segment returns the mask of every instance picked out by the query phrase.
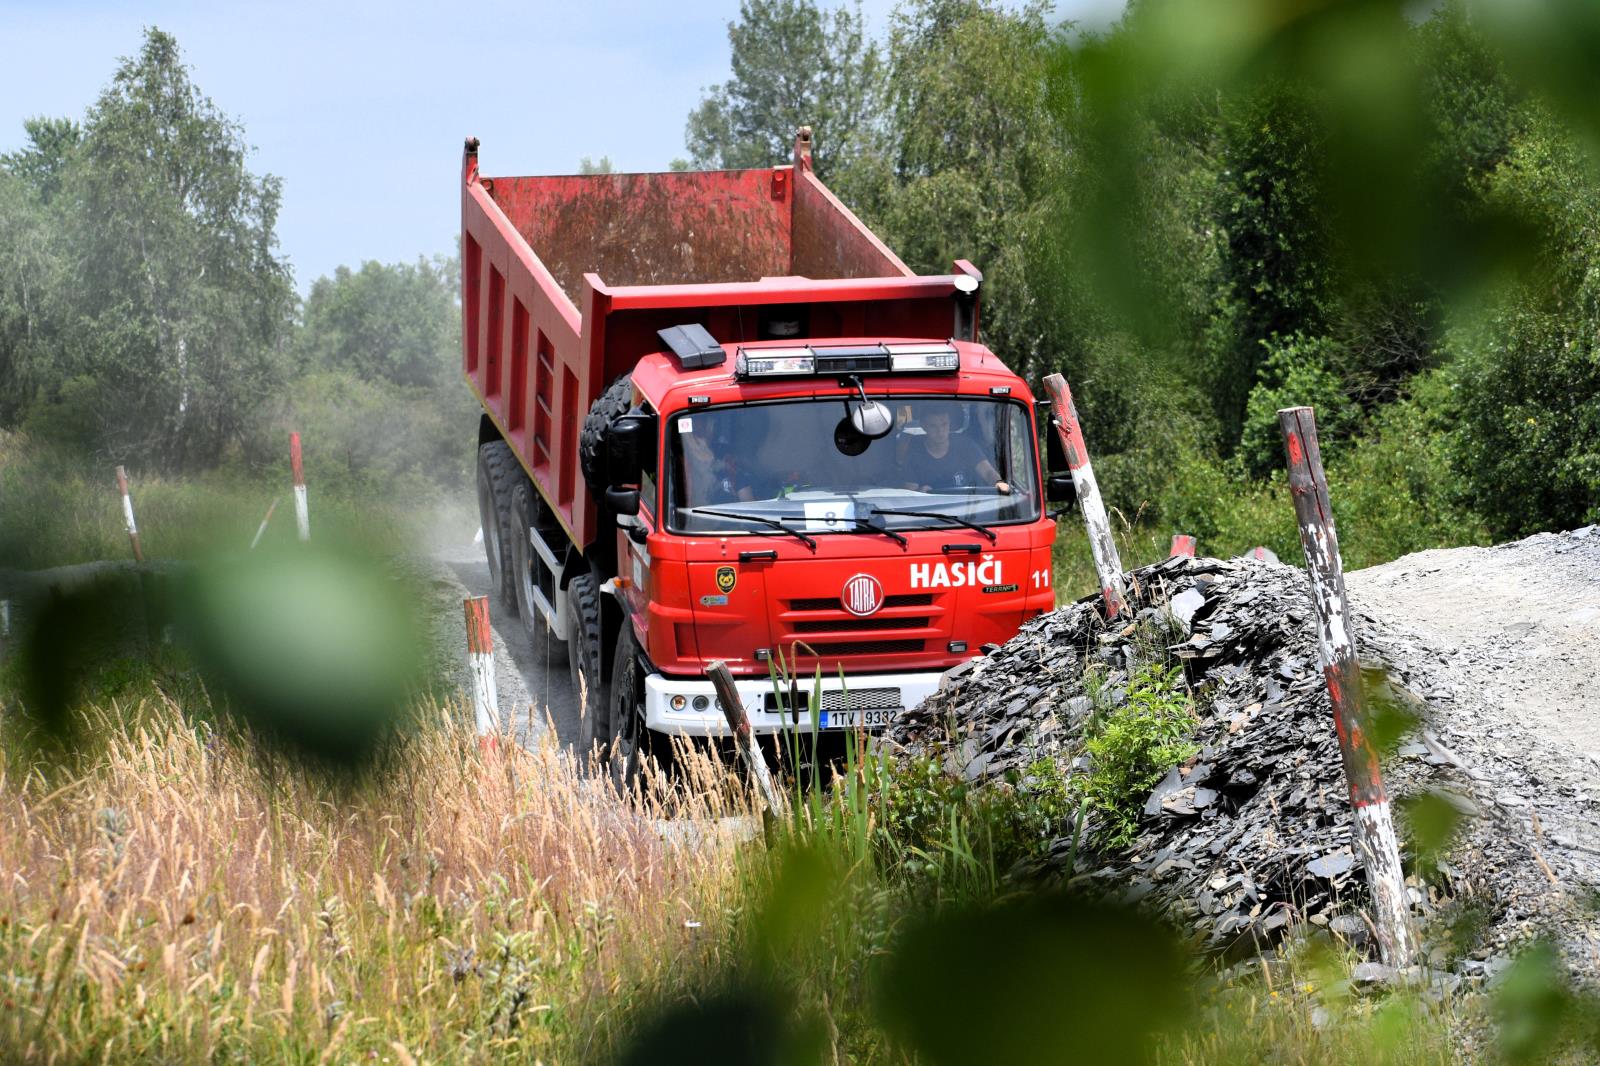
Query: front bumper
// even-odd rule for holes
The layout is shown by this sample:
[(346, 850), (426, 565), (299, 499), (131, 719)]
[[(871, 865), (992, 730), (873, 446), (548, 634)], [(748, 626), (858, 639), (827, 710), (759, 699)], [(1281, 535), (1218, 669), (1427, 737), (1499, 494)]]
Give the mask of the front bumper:
[[(725, 718), (718, 706), (712, 682), (669, 678), (653, 672), (645, 680), (646, 727), (660, 733), (698, 737), (719, 737), (732, 735)], [(849, 707), (852, 693), (880, 692), (897, 687), (900, 692), (897, 709), (902, 713), (913, 708), (937, 689), (943, 672), (928, 672), (845, 676), (823, 677), (821, 683), (824, 703)], [(774, 694), (773, 682), (767, 678), (739, 678), (734, 681), (755, 734), (777, 733), (794, 727), (792, 718), (785, 710), (769, 710), (767, 697)], [(806, 702), (813, 678), (805, 678), (800, 684), (800, 729), (809, 730), (811, 725)], [(682, 695), (686, 702), (683, 710), (672, 710), (672, 697)], [(694, 710), (695, 697), (705, 697), (705, 710)]]

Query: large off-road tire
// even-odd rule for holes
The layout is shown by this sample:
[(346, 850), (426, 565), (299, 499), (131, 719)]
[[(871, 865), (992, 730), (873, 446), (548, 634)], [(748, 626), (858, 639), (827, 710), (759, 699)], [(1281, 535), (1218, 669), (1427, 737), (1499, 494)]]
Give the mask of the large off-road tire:
[(480, 445), (477, 467), (477, 493), (484, 548), (494, 597), (503, 605), (513, 610), (517, 607), (511, 556), (513, 525), (511, 513), (513, 494), (519, 481), (525, 481), (526, 477), (508, 445), (498, 440)]
[(533, 484), (523, 476), (513, 490), (511, 516), (510, 573), (518, 611), (523, 627), (535, 649), (542, 654), (547, 665), (560, 665), (566, 658), (566, 643), (555, 638), (548, 622), (534, 601), (534, 566), (537, 559), (529, 537), (541, 504)]
[(629, 622), (625, 619), (620, 628), (609, 689), (609, 722), (612, 733), (609, 755), (613, 777), (621, 785), (631, 787), (640, 777), (647, 761), (654, 759), (663, 772), (671, 766), (672, 749), (670, 740), (649, 731), (645, 726), (645, 679), (648, 668)]
[(607, 466), (606, 447), (606, 433), (611, 423), (630, 409), (632, 400), (631, 374), (624, 374), (611, 383), (606, 390), (594, 403), (584, 419), (580, 435), (580, 467), (592, 495), (598, 506), (604, 500), (606, 488), (610, 485)]
[(573, 576), (566, 590), (570, 624), (568, 646), (568, 659), (574, 699), (582, 698), (581, 751), (586, 755), (597, 744), (608, 746), (611, 736), (609, 709), (602, 672), (602, 632), (600, 595), (591, 574), (586, 572)]

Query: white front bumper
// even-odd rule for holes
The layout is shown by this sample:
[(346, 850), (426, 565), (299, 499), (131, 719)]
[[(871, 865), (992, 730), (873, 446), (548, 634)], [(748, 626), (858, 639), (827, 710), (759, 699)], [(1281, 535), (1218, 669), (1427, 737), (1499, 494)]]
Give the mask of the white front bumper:
[[(667, 734), (701, 737), (731, 736), (731, 731), (717, 703), (712, 682), (670, 679), (653, 672), (645, 678), (646, 728)], [(823, 693), (896, 687), (901, 689), (901, 710), (910, 710), (937, 690), (943, 672), (857, 675), (822, 679), (821, 686)], [(774, 693), (773, 682), (767, 678), (740, 678), (735, 684), (755, 734), (774, 733), (794, 726), (787, 712), (766, 710), (766, 697)], [(672, 710), (671, 699), (679, 695), (685, 696), (685, 705), (682, 711)], [(813, 679), (807, 678), (800, 684), (802, 705)], [(706, 698), (705, 710), (694, 710), (696, 696)], [(801, 710), (801, 728), (810, 730), (809, 716)]]

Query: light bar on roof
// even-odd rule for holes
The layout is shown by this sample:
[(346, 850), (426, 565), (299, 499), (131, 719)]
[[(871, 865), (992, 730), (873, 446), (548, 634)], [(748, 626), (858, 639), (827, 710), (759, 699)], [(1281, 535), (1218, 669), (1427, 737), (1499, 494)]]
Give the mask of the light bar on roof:
[(736, 371), (739, 377), (758, 377), (808, 375), (815, 372), (815, 356), (809, 347), (796, 348), (769, 348), (750, 351), (740, 349), (736, 363)]
[(949, 343), (919, 343), (881, 344), (866, 346), (813, 346), (749, 349), (739, 349), (735, 372), (740, 378), (818, 375), (949, 372), (959, 370), (960, 356), (954, 345)]
[(929, 344), (925, 345), (889, 345), (892, 368), (894, 372), (937, 371), (955, 370), (959, 368), (959, 354), (952, 344)]

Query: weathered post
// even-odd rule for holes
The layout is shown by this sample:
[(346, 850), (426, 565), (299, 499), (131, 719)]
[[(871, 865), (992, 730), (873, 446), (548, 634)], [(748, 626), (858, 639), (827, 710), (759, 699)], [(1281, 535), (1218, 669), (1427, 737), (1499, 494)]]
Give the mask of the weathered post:
[(778, 797), (767, 766), (756, 742), (742, 702), (731, 674), (722, 660), (716, 660), (707, 666), (707, 675), (713, 684), (723, 713), (734, 735), (736, 745), (765, 807), (764, 824), (767, 817), (776, 817), (780, 809)]
[(501, 731), (492, 643), (488, 596), (465, 598), (464, 604), (467, 638), (469, 670), (471, 677), (475, 725), (480, 747), (486, 749), (495, 747)]
[(298, 535), (298, 539), (303, 542), (309, 541), (309, 525), (306, 487), (303, 466), (301, 444), (298, 432), (291, 432), (290, 438), (291, 463), (293, 478), (293, 489)]
[(1079, 420), (1067, 382), (1060, 373), (1045, 376), (1043, 384), (1052, 401), (1052, 423), (1059, 436), (1082, 510), (1101, 587), (1107, 618), (1116, 618), (1127, 601), (1122, 568), (1109, 521), (1092, 469)]
[(1413, 964), (1417, 948), (1390, 806), (1383, 783), (1376, 749), (1366, 730), (1359, 666), (1350, 625), (1351, 619), (1336, 531), (1311, 407), (1280, 409), (1278, 416), (1286, 450), (1290, 488), (1310, 577), (1311, 596), (1317, 617), (1319, 655), (1329, 694), (1354, 814), (1355, 836), (1366, 870), (1382, 961), (1399, 969)]
[(278, 500), (275, 498), (270, 504), (268, 509), (250, 545), (250, 550), (254, 550), (257, 546), (262, 538), (274, 513)]
[(1169, 557), (1177, 557), (1194, 558), (1196, 553), (1196, 537), (1192, 535), (1175, 534), (1172, 538)]
[(136, 562), (142, 564), (144, 559), (130, 494), (129, 483), (124, 467), (120, 465), (115, 469), (126, 530), (130, 540), (133, 555)]

